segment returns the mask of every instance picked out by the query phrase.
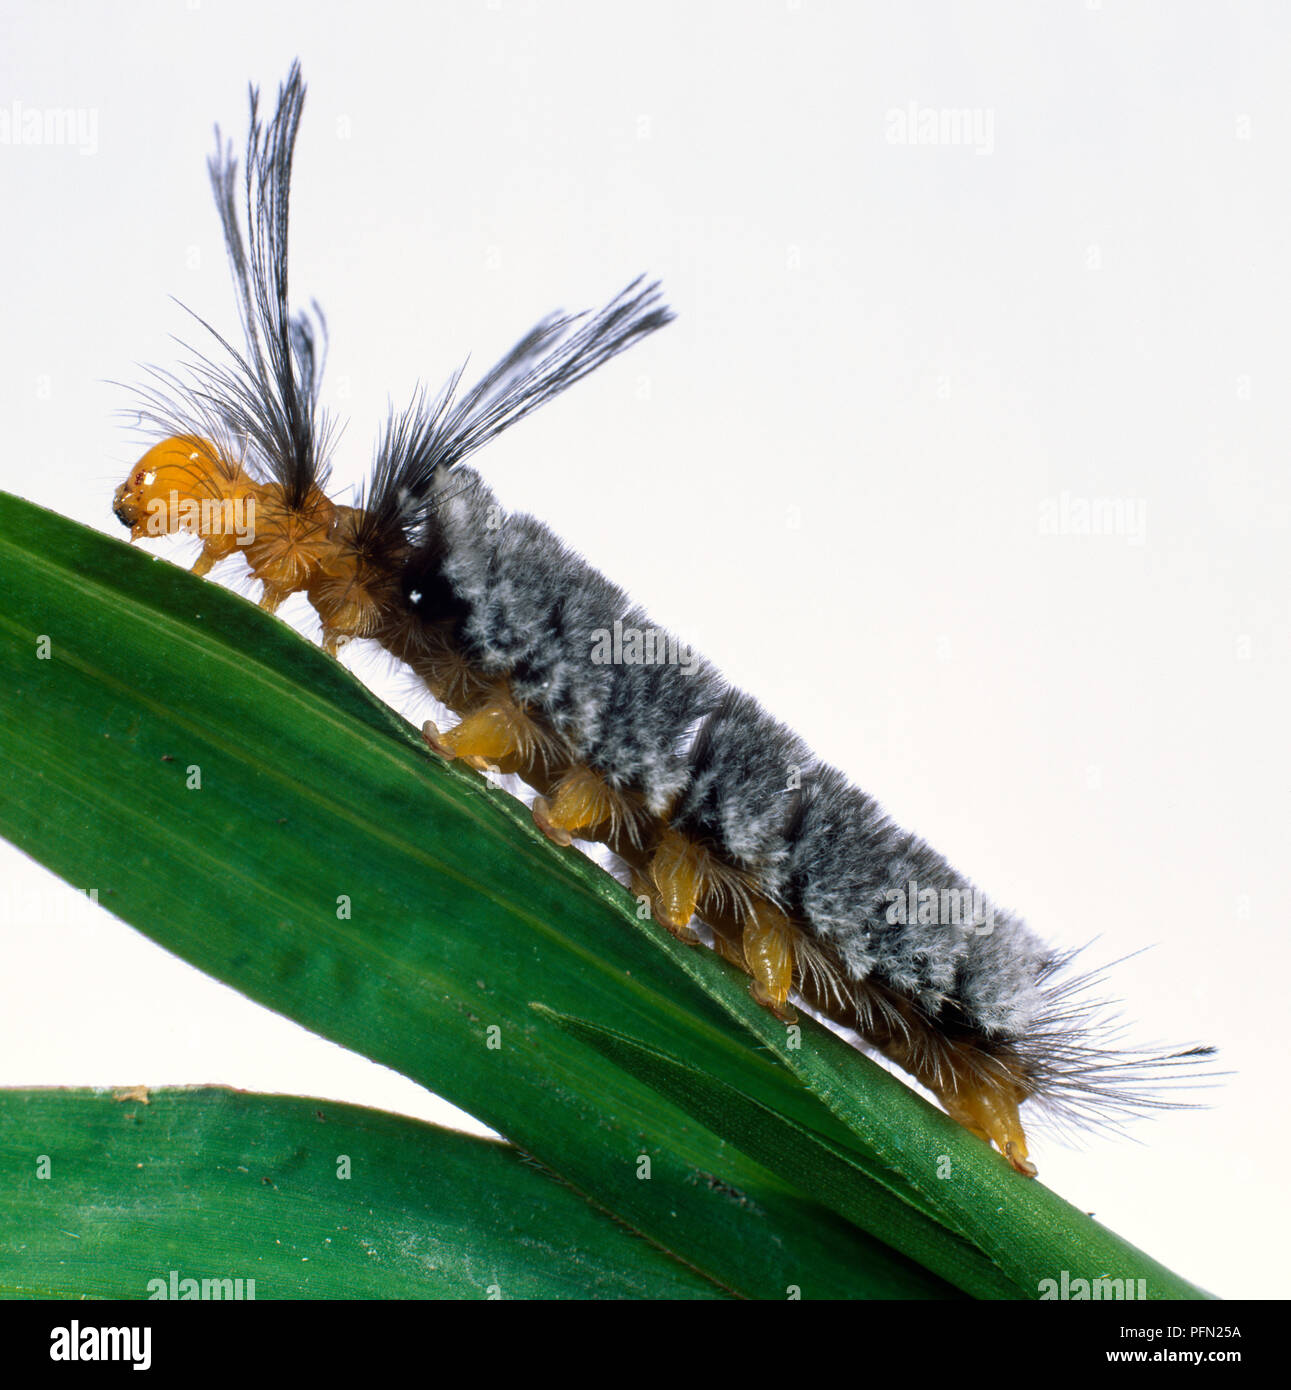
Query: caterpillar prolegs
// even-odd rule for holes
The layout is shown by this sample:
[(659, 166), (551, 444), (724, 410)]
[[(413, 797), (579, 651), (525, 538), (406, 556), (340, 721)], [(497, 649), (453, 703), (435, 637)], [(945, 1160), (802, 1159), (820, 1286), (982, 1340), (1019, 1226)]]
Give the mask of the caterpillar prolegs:
[(1185, 1079), (1206, 1048), (1160, 1053), (1118, 1047), (1089, 991), (1095, 977), (1071, 974), (1069, 954), (1050, 949), (1017, 917), (997, 907), (923, 840), (889, 821), (876, 802), (643, 611), (533, 516), (508, 513), (467, 460), (483, 444), (671, 319), (657, 284), (637, 279), (599, 311), (546, 317), (471, 388), (459, 370), (435, 396), (423, 391), (384, 427), (369, 484), (353, 506), (327, 497), (331, 426), (319, 404), (324, 334), (321, 316), (288, 309), (287, 209), (293, 152), (305, 91), (294, 65), (266, 125), (254, 90), (242, 193), (232, 149), (220, 143), (209, 165), (247, 344), (240, 352), (216, 335), (218, 358), (195, 355), (181, 373), (154, 371), (140, 414), (159, 437), (117, 490), (113, 510), (134, 538), (185, 531), (200, 541), (197, 574), (240, 552), (268, 610), (303, 592), (319, 615), (328, 651), (353, 638), (374, 640), (410, 667), (459, 723), (424, 733), (436, 755), (519, 776), (535, 790), (534, 821), (555, 845), (599, 841), (622, 860), (654, 919), (685, 941), (699, 942), (702, 923), (719, 953), (749, 974), (752, 994), (781, 1019), (792, 1019), (792, 999), (855, 1032), (930, 1089), (955, 1119), (998, 1148), (1019, 1173), (1034, 1174), (1018, 1109), (1025, 1102), (1094, 1124), (1143, 1108), (1174, 1104), (1153, 1082)]

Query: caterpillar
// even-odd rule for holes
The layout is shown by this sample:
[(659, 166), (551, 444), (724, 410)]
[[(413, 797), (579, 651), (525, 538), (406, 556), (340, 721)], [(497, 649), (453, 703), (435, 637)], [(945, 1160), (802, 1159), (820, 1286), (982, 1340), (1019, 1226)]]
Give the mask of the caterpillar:
[(1103, 1005), (1090, 995), (1102, 975), (1072, 971), (1073, 953), (1048, 948), (1020, 917), (996, 906), (920, 837), (891, 822), (879, 805), (670, 632), (665, 631), (532, 515), (509, 513), (468, 460), (491, 439), (673, 319), (658, 284), (638, 277), (599, 310), (545, 317), (471, 387), (459, 368), (436, 394), (422, 389), (385, 423), (368, 483), (351, 506), (326, 494), (335, 428), (319, 403), (327, 330), (319, 307), (292, 315), (288, 299), (288, 197), (305, 88), (296, 62), (266, 123), (253, 86), (244, 178), (218, 127), (209, 169), (246, 342), (239, 350), (199, 319), (216, 342), (217, 357), (197, 353), (178, 371), (151, 369), (136, 414), (157, 439), (116, 490), (112, 510), (134, 539), (184, 532), (200, 541), (196, 574), (240, 553), (268, 611), (301, 592), (317, 612), (328, 653), (355, 639), (373, 640), (406, 665), (459, 721), (447, 731), (427, 722), (422, 734), (435, 755), (518, 777), (534, 790), (533, 820), (554, 845), (601, 844), (616, 856), (654, 920), (686, 942), (710, 944), (749, 976), (752, 996), (782, 1020), (794, 1019), (793, 1000), (856, 1034), (931, 1091), (955, 1120), (998, 1149), (1018, 1173), (1034, 1176), (1020, 1106), (1095, 1125), (1174, 1101), (1157, 1082), (1188, 1080), (1210, 1047), (1157, 1051), (1124, 1047)]

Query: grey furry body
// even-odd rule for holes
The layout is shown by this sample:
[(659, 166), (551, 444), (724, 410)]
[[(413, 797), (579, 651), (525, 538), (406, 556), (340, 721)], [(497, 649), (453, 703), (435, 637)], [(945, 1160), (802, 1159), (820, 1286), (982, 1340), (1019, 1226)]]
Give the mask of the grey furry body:
[[(504, 513), (493, 493), (472, 470), (458, 467), (444, 480), (442, 501), (426, 522), (441, 574), (461, 608), (459, 639), (469, 661), (483, 672), (509, 676), (514, 697), (538, 709), (565, 740), (573, 757), (598, 771), (613, 786), (638, 788), (649, 808), (744, 872), (755, 888), (828, 944), (852, 982), (874, 979), (916, 1002), (931, 1019), (950, 1017), (991, 1039), (1023, 1036), (1044, 1005), (1040, 982), (1055, 957), (1022, 922), (986, 903), (974, 886), (919, 837), (893, 824), (870, 797), (814, 757), (801, 739), (700, 660), (688, 672), (673, 664), (597, 664), (591, 657), (598, 635), (614, 627), (653, 627), (626, 595), (531, 515)], [(924, 921), (905, 911), (911, 884), (942, 902), (947, 891), (977, 907), (982, 921)]]
[(665, 662), (621, 665), (592, 659), (618, 621), (625, 628), (650, 629), (647, 617), (620, 589), (573, 552), (541, 522), (527, 514), (504, 514), (493, 494), (474, 471), (460, 467), (450, 474), (443, 504), (432, 513), (443, 577), (466, 610), (458, 635), (467, 657), (483, 672), (509, 675), (513, 696), (539, 708), (566, 741), (573, 756), (598, 770), (613, 787), (637, 787), (650, 811), (661, 815), (686, 785), (683, 751), (688, 734), (719, 700), (723, 685), (713, 667), (702, 661), (689, 662), (687, 671)]

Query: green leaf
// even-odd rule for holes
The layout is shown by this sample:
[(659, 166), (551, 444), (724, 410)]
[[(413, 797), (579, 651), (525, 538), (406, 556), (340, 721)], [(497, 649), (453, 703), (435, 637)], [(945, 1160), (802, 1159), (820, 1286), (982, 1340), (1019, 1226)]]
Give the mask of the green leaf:
[[(864, 1153), (902, 1175), (940, 1220), (983, 1252), (1013, 1284), (1037, 1298), (1043, 1281), (1059, 1281), (1065, 1269), (1072, 1278), (1144, 1280), (1149, 1300), (1204, 1299), (1215, 1297), (1168, 1269), (1035, 1180), (1020, 1177), (1002, 1158), (941, 1111), (877, 1066), (858, 1067), (855, 1051), (828, 1029), (805, 1029), (801, 1047), (789, 1044), (782, 1028), (750, 1002), (744, 990), (712, 991), (761, 1043), (784, 1062), (851, 1132)], [(679, 964), (689, 973), (699, 973), (703, 966), (683, 958)]]
[(238, 596), (57, 516), (0, 494), (0, 575), (8, 599), (0, 616), (0, 832), (171, 951), (280, 1013), (419, 1081), (496, 1129), (644, 1235), (726, 1288), (747, 1296), (783, 1298), (792, 1286), (808, 1297), (949, 1297), (951, 1286), (847, 1223), (528, 1008), (536, 997), (558, 1012), (621, 1026), (675, 1056), (688, 1057), (779, 1111), (851, 1143), (846, 1130), (772, 1058), (756, 1051), (704, 989), (676, 967), (689, 950), (632, 913), (632, 901), (611, 878), (576, 852), (557, 852), (533, 827), (525, 808), (469, 771), (428, 758), (418, 734), (318, 649)]
[(0, 1091), (0, 1297), (168, 1297), (181, 1280), (240, 1280), (242, 1295), (257, 1298), (721, 1298), (717, 1287), (609, 1219), (510, 1147), (405, 1118), (334, 1102), (206, 1088), (154, 1090), (145, 1099), (81, 1089)]
[(902, 1190), (892, 1174), (856, 1152), (848, 1152), (808, 1128), (769, 1111), (763, 1104), (707, 1074), (617, 1031), (549, 1011), (537, 1003), (533, 1006), (634, 1076), (644, 1080), (749, 1155), (777, 1171), (792, 1174), (800, 1188), (893, 1247), (904, 1250), (923, 1265), (978, 1298), (1013, 1299), (1027, 1296), (971, 1245), (919, 1209), (919, 1198)]

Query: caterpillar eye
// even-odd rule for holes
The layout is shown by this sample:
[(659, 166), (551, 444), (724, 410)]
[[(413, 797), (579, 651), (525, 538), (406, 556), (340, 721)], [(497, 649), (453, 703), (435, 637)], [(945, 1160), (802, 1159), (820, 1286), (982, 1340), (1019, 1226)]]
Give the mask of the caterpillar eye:
[(128, 484), (122, 483), (116, 490), (113, 500), (113, 512), (119, 522), (128, 529), (133, 529), (138, 515), (138, 507), (130, 495)]

